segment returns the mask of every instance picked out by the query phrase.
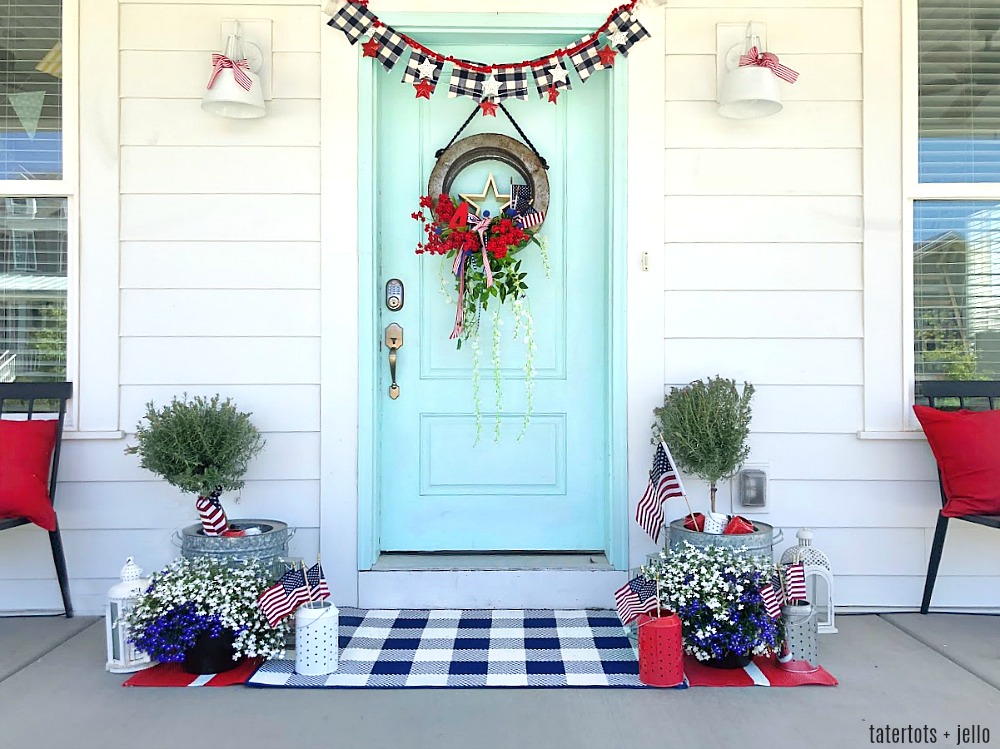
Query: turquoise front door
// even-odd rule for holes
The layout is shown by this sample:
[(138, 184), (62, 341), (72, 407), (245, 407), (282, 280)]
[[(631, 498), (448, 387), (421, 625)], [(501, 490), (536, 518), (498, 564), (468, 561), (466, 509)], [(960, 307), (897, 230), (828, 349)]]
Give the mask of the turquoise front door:
[[(427, 188), (437, 149), (444, 148), (475, 106), (469, 98), (448, 98), (446, 77), (431, 100), (415, 98), (413, 86), (400, 84), (401, 66), (392, 72), (376, 70), (373, 97), (376, 123), (374, 216), (377, 361), (374, 442), (376, 465), (374, 482), (377, 544), (381, 551), (598, 551), (608, 548), (611, 480), (611, 202), (610, 198), (612, 74), (600, 74), (566, 92), (555, 107), (531, 94), (531, 100), (504, 103), (547, 162), (552, 198), (541, 233), (547, 239), (549, 278), (540, 251), (533, 244), (521, 253), (536, 341), (533, 413), (521, 439), (526, 404), (524, 341), (513, 338), (514, 322), (508, 303), (500, 316), (501, 398), (498, 404), (491, 358), (494, 325), (491, 312), (481, 318), (479, 395), (483, 430), (476, 444), (472, 345), (458, 349), (450, 337), (456, 306), (443, 292), (453, 289), (450, 259), (415, 254), (421, 226), (410, 217)], [(503, 193), (516, 172), (500, 162), (479, 162), (459, 173), (451, 194), (480, 194), (491, 173)], [(440, 51), (473, 60), (529, 59), (555, 48), (505, 45), (462, 47), (436, 46)], [(394, 323), (402, 328), (403, 343), (397, 353), (398, 398), (390, 398), (389, 351), (385, 344), (385, 328)], [(463, 136), (493, 131), (517, 138), (518, 134), (500, 111), (497, 118), (476, 114)], [(405, 291), (402, 309), (391, 310), (385, 302), (385, 285), (391, 279), (401, 279)], [(498, 441), (494, 427), (497, 411), (502, 415)]]

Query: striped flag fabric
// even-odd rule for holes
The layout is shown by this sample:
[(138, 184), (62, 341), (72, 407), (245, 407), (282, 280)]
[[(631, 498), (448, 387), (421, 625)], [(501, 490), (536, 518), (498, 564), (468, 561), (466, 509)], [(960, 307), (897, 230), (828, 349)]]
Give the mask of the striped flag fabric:
[(311, 592), (310, 601), (324, 600), (330, 597), (330, 592), (321, 567), (320, 563), (318, 562), (307, 570), (306, 576)]
[(766, 614), (772, 619), (776, 619), (780, 614), (780, 605), (777, 592), (772, 584), (768, 583), (760, 589), (760, 594), (764, 604)]
[(615, 592), (616, 609), (623, 624), (627, 625), (641, 614), (657, 609), (656, 587), (655, 582), (640, 575), (631, 580)]
[(217, 497), (207, 496), (199, 496), (196, 501), (196, 507), (206, 536), (221, 536), (229, 529), (228, 521), (225, 513)]
[(297, 607), (309, 600), (309, 591), (304, 572), (300, 567), (288, 571), (272, 586), (263, 592), (258, 599), (258, 604), (271, 627), (275, 627), (286, 617), (295, 611)]
[(654, 456), (653, 465), (649, 474), (649, 483), (637, 507), (636, 520), (652, 539), (657, 543), (664, 521), (662, 505), (667, 498), (683, 497), (685, 493), (679, 476), (675, 471), (667, 445), (661, 439)]
[(788, 601), (803, 601), (807, 598), (804, 568), (804, 563), (794, 563), (785, 566), (785, 578), (786, 596)]

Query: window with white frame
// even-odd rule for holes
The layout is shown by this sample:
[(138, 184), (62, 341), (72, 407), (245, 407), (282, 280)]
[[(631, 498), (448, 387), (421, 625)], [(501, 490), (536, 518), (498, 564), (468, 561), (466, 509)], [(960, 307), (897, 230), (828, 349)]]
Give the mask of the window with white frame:
[(64, 156), (65, 134), (69, 129), (63, 105), (63, 0), (0, 0), (0, 382), (67, 379), (67, 326), (69, 206), (76, 189), (67, 175)]

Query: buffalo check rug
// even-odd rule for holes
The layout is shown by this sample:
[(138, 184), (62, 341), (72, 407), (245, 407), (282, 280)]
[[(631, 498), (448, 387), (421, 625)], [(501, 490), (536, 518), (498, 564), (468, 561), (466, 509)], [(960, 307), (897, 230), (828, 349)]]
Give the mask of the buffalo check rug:
[[(339, 629), (339, 666), (332, 675), (308, 676), (295, 673), (294, 658), (267, 660), (247, 681), (246, 686), (260, 688), (554, 688), (565, 687), (650, 688), (639, 680), (638, 653), (614, 610), (410, 610), (360, 609), (340, 608)], [(685, 682), (676, 688), (692, 686), (718, 687), (835, 685), (839, 682), (823, 668), (813, 673), (789, 673), (778, 668), (773, 658), (756, 657), (746, 668), (727, 670), (710, 668), (685, 655)]]
[(306, 676), (295, 673), (293, 659), (276, 659), (265, 662), (247, 682), (247, 686), (265, 688), (297, 687), (301, 688), (504, 687), (601, 687), (646, 688), (639, 680), (637, 655), (615, 611), (530, 609), (526, 610), (398, 610), (341, 608), (339, 623), (340, 654), (338, 671), (326, 676)]

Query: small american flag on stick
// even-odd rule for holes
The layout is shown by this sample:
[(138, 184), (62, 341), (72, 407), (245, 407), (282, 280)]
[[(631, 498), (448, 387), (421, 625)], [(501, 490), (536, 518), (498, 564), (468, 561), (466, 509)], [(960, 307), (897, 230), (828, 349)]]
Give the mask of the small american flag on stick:
[(634, 578), (615, 592), (616, 609), (622, 622), (627, 625), (641, 614), (650, 612), (658, 607), (657, 590), (655, 582), (640, 575)]
[(804, 601), (807, 597), (804, 569), (803, 563), (794, 563), (785, 566), (785, 579), (786, 597), (788, 601)]
[(272, 628), (277, 626), (283, 619), (295, 611), (298, 606), (310, 600), (309, 587), (302, 569), (291, 569), (281, 576), (277, 582), (261, 594), (258, 599), (258, 604)]
[(772, 584), (768, 583), (760, 589), (760, 594), (764, 604), (765, 610), (768, 616), (773, 619), (777, 618), (780, 614), (780, 605), (777, 592)]
[(220, 536), (228, 530), (228, 521), (217, 495), (199, 496), (196, 501), (196, 507), (206, 536)]
[(318, 562), (306, 571), (306, 576), (311, 592), (311, 600), (315, 601), (320, 600), (324, 600), (330, 597), (330, 592), (321, 567), (320, 563)]
[(686, 496), (680, 478), (675, 470), (666, 444), (661, 440), (657, 447), (649, 477), (649, 483), (637, 507), (636, 520), (652, 539), (657, 543), (664, 521), (662, 505), (666, 499)]

